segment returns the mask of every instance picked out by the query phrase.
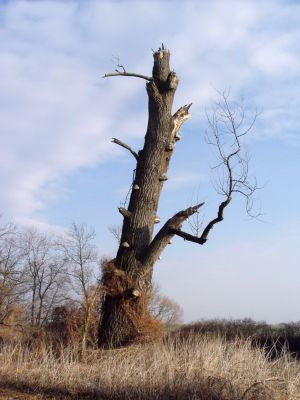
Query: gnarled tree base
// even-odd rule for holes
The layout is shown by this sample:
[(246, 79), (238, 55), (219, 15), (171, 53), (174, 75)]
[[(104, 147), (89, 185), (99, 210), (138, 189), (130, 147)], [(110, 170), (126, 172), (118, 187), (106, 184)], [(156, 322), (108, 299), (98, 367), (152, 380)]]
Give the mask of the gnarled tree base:
[(136, 343), (147, 342), (157, 339), (163, 336), (164, 332), (164, 327), (159, 321), (152, 318), (148, 310), (142, 295), (142, 299), (118, 299), (107, 296), (105, 299), (103, 306), (104, 311), (102, 317), (102, 322), (99, 329), (99, 347), (106, 348), (116, 348)]

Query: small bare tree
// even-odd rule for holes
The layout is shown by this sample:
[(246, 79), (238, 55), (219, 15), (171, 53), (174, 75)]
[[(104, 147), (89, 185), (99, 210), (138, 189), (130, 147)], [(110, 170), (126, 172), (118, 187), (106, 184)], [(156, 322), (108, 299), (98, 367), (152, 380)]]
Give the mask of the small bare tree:
[(66, 281), (66, 275), (65, 262), (56, 249), (55, 242), (45, 234), (39, 232), (35, 229), (27, 229), (22, 232), (20, 241), (20, 245), (23, 255), (23, 265), (25, 277), (25, 285), (30, 306), (30, 325), (33, 327), (42, 327), (45, 323), (52, 309), (61, 302), (64, 295), (64, 289)]
[(168, 328), (172, 328), (177, 325), (181, 324), (183, 321), (183, 311), (179, 304), (170, 298), (161, 294), (160, 287), (156, 284), (154, 284), (152, 289), (151, 298), (149, 305), (149, 309), (151, 314), (153, 318), (158, 320), (162, 323)]
[(82, 343), (82, 352), (86, 350), (89, 334), (95, 315), (95, 311), (100, 293), (100, 287), (98, 283), (99, 263), (99, 257), (97, 249), (93, 242), (95, 238), (95, 233), (93, 229), (89, 229), (86, 225), (73, 223), (65, 237), (61, 238), (59, 242), (64, 254), (64, 258), (68, 265), (68, 272), (72, 288), (75, 293), (83, 312)]
[(22, 284), (23, 278), (20, 266), (21, 253), (17, 245), (17, 233), (16, 226), (12, 223), (8, 223), (1, 225), (0, 230), (0, 325), (8, 325), (8, 320), (14, 310), (14, 308), (19, 302), (23, 291), (22, 288)]
[(107, 288), (102, 308), (102, 317), (99, 329), (99, 341), (102, 347), (118, 347), (130, 342), (142, 334), (143, 318), (147, 304), (145, 300), (151, 291), (153, 266), (174, 235), (201, 245), (205, 244), (213, 227), (224, 219), (224, 210), (230, 203), (234, 194), (242, 194), (247, 199), (247, 212), (251, 203), (251, 197), (256, 188), (256, 184), (250, 184), (248, 172), (248, 159), (242, 156), (241, 139), (250, 131), (255, 119), (246, 127), (247, 120), (243, 111), (238, 116), (232, 108), (226, 95), (222, 95), (215, 112), (209, 120), (211, 130), (210, 141), (217, 150), (223, 172), (219, 187), (221, 193), (224, 197), (218, 206), (217, 215), (204, 225), (204, 229), (195, 235), (182, 230), (183, 223), (203, 206), (203, 202), (180, 211), (167, 221), (153, 238), (154, 225), (161, 222), (157, 212), (161, 192), (168, 179), (167, 170), (176, 145), (181, 138), (179, 131), (183, 123), (190, 118), (190, 104), (182, 106), (174, 114), (172, 110), (174, 96), (179, 82), (177, 75), (169, 67), (170, 53), (163, 46), (153, 54), (154, 62), (151, 76), (128, 72), (119, 62), (116, 71), (108, 74), (104, 77), (135, 77), (145, 81), (148, 98), (148, 123), (143, 150), (136, 151), (119, 139), (113, 137), (113, 142), (129, 151), (134, 158), (136, 165), (128, 207), (119, 207), (119, 211), (123, 218), (122, 234), (116, 257), (111, 263), (110, 270), (103, 274), (103, 286)]
[(120, 243), (122, 231), (122, 226), (120, 225), (110, 225), (108, 228), (108, 229), (118, 243), (119, 245)]

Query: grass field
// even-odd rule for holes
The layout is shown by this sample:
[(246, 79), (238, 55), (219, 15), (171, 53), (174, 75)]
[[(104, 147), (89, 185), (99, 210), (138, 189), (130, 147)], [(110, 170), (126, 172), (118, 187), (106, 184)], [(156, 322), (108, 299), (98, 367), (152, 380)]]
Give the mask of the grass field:
[[(300, 363), (294, 359), (285, 351), (275, 359), (270, 360), (262, 348), (252, 348), (250, 341), (244, 340), (226, 341), (221, 338), (193, 334), (186, 339), (173, 338), (159, 342), (133, 346), (117, 350), (90, 350), (82, 357), (76, 347), (59, 348), (49, 345), (40, 345), (33, 348), (20, 344), (3, 345), (0, 356), (0, 379), (2, 390), (2, 399), (47, 399), (158, 399), (195, 399), (216, 400), (220, 399), (245, 400), (275, 399), (284, 400), (300, 399)], [(15, 397), (8, 397), (12, 389)]]

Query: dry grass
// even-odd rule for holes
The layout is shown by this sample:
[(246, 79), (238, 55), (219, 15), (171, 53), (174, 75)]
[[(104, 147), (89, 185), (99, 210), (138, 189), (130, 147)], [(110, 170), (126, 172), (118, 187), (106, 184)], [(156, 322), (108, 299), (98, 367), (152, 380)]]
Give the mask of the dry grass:
[(33, 389), (41, 393), (59, 393), (58, 398), (72, 398), (115, 399), (160, 399), (251, 400), (285, 400), (300, 399), (300, 363), (294, 360), (284, 353), (276, 360), (268, 361), (263, 350), (251, 348), (251, 343), (244, 341), (226, 342), (220, 338), (193, 335), (183, 342), (173, 338), (163, 342), (132, 346), (125, 349), (100, 351), (96, 350), (87, 353), (84, 360), (80, 360), (77, 349), (71, 347), (58, 350), (50, 346), (43, 346), (33, 349), (20, 344), (6, 345), (2, 348), (0, 356), (0, 382), (4, 385)]

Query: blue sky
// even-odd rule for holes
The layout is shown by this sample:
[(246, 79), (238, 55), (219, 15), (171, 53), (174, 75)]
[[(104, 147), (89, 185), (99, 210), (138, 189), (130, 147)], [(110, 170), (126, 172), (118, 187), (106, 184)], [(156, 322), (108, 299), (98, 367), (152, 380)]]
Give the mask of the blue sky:
[(101, 79), (104, 73), (114, 70), (113, 56), (117, 56), (128, 70), (150, 75), (152, 67), (152, 49), (157, 49), (163, 41), (172, 52), (171, 62), (180, 79), (173, 110), (192, 101), (192, 118), (182, 128), (182, 139), (177, 146), (159, 209), (162, 221), (198, 199), (207, 203), (202, 216), (206, 220), (215, 215), (220, 199), (211, 187), (213, 156), (204, 139), (206, 127), (205, 110), (210, 108), (218, 90), (230, 90), (233, 100), (244, 99), (247, 109), (252, 110), (255, 103), (262, 112), (246, 145), (252, 155), (251, 168), (264, 188), (258, 193), (262, 206), (263, 222), (247, 218), (242, 199), (236, 198), (226, 211), (225, 220), (212, 231), (208, 243), (201, 247), (176, 238), (156, 266), (155, 277), (164, 292), (183, 306), (186, 321), (215, 317), (238, 318), (246, 317), (273, 322), (300, 320), (300, 294), (299, 161), (300, 139), (300, 2), (291, 1), (126, 1), (11, 1), (0, 2), (0, 118), (1, 122), (0, 171), (1, 196), (0, 209), (4, 216), (24, 225), (35, 225), (47, 229), (65, 229), (74, 221), (95, 226), (100, 253), (114, 256), (116, 244), (107, 226), (121, 224), (121, 217), (117, 211), (129, 188), (134, 162), (130, 155), (110, 142), (111, 137), (118, 137), (140, 150), (147, 124), (147, 101), (144, 81), (136, 79), (123, 78)]

